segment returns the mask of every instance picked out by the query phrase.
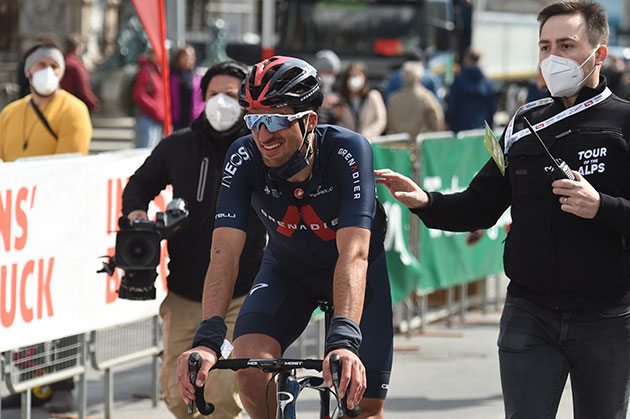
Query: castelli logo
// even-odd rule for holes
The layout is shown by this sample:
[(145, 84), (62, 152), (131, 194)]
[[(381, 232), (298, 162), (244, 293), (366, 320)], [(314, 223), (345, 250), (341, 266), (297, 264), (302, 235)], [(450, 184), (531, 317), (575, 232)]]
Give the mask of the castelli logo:
[(297, 188), (294, 190), (294, 194), (295, 198), (300, 199), (304, 196), (304, 190), (301, 188)]

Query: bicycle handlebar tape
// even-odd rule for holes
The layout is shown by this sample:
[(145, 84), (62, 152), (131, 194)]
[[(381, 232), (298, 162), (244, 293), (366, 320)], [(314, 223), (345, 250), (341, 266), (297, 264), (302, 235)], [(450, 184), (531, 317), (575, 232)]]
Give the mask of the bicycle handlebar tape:
[(196, 351), (190, 354), (188, 362), (188, 370), (189, 380), (195, 390), (195, 400), (190, 402), (188, 409), (188, 414), (190, 415), (194, 414), (193, 403), (195, 403), (199, 412), (203, 415), (209, 415), (214, 412), (215, 408), (212, 404), (205, 401), (204, 394), (204, 386), (198, 387), (196, 384), (197, 375), (202, 363), (201, 357)]
[(192, 346), (193, 348), (199, 346), (205, 346), (210, 348), (215, 351), (217, 355), (218, 360), (221, 356), (221, 347), (225, 339), (227, 332), (227, 327), (223, 318), (219, 316), (215, 316), (208, 319), (203, 320), (199, 325), (193, 339)]
[(347, 349), (358, 355), (359, 348), (362, 340), (362, 334), (358, 325), (351, 319), (340, 316), (334, 316), (331, 321), (325, 343), (325, 353), (327, 354), (336, 349)]
[[(340, 410), (340, 418), (347, 414), (348, 417), (356, 417), (360, 414), (361, 410), (358, 405), (351, 410), (347, 408), (347, 391), (345, 396), (340, 400), (338, 396), (340, 382), (341, 376), (342, 364), (341, 357), (337, 354), (332, 354), (329, 360), (329, 364), (334, 388), (337, 396), (338, 406)], [(348, 387), (351, 385), (348, 383)]]

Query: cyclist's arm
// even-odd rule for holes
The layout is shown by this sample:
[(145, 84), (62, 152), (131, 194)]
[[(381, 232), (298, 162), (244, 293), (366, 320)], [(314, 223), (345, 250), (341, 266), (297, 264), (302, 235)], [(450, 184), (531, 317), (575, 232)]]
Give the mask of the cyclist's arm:
[[(335, 311), (335, 317), (333, 323), (338, 322), (347, 332), (348, 319), (355, 324), (350, 329), (358, 328), (362, 313), (367, 269), (370, 238), (370, 230), (360, 227), (346, 227), (338, 230), (336, 238), (339, 256), (335, 268), (333, 288), (333, 299)], [(347, 404), (350, 410), (359, 404), (367, 385), (364, 367), (356, 351), (360, 342), (360, 331), (356, 330), (348, 338), (347, 342), (354, 341), (356, 348), (343, 345), (330, 347), (323, 366), (323, 377), (330, 386), (331, 378), (329, 367), (329, 358), (333, 353), (337, 353), (341, 356), (343, 365), (339, 387), (339, 396), (343, 397), (348, 394)], [(343, 329), (337, 329), (339, 333)], [(327, 338), (327, 344), (331, 342)], [(345, 335), (342, 340), (346, 339)]]
[(210, 259), (210, 264), (205, 277), (202, 305), (203, 309), (203, 319), (207, 319), (215, 316), (219, 316), (225, 318), (230, 304), (236, 279), (238, 274), (239, 262), (241, 254), (243, 250), (246, 238), (246, 232), (237, 228), (223, 227), (214, 229)]
[[(232, 297), (234, 285), (238, 274), (239, 259), (245, 243), (246, 233), (239, 229), (227, 227), (219, 227), (214, 230), (211, 251), (211, 261), (205, 279), (202, 303), (203, 313), (203, 319), (220, 318), (225, 318)], [(197, 385), (202, 386), (206, 381), (209, 369), (216, 363), (218, 356), (216, 349), (202, 344), (194, 347), (180, 355), (178, 359), (177, 379), (182, 397), (186, 403), (194, 399), (194, 389), (188, 378), (188, 360), (191, 352), (198, 352), (203, 360), (197, 375)]]
[(336, 240), (339, 256), (335, 267), (333, 287), (333, 294), (335, 315), (352, 319), (355, 323), (359, 324), (363, 307), (366, 275), (368, 263), (367, 261), (370, 241), (370, 230), (359, 227), (347, 227), (338, 230)]

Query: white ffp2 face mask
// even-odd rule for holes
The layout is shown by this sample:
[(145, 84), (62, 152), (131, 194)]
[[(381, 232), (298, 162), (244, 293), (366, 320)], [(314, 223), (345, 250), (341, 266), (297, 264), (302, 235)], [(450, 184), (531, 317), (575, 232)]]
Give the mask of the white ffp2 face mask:
[(360, 76), (350, 76), (347, 81), (349, 90), (353, 92), (356, 92), (360, 91), (363, 87), (365, 83), (365, 81), (364, 77)]
[(575, 95), (580, 89), (582, 84), (593, 72), (596, 66), (585, 76), (582, 68), (598, 50), (599, 45), (588, 58), (581, 64), (571, 59), (554, 55), (550, 55), (540, 63), (540, 68), (547, 87), (553, 97), (570, 97)]
[(56, 75), (52, 67), (47, 67), (44, 69), (38, 70), (32, 74), (31, 83), (34, 89), (39, 95), (44, 96), (48, 96), (55, 92), (58, 89), (60, 80)]
[(242, 111), (238, 102), (232, 97), (225, 94), (221, 93), (214, 96), (206, 102), (205, 109), (205, 114), (210, 124), (215, 130), (220, 132), (225, 131), (233, 126), (241, 116)]

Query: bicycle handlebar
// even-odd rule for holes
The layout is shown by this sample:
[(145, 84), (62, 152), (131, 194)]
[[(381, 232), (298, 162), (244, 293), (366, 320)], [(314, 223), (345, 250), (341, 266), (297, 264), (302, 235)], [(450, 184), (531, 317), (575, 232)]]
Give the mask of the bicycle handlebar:
[(210, 369), (229, 369), (235, 371), (246, 368), (257, 368), (265, 372), (274, 372), (289, 371), (298, 368), (310, 369), (322, 372), (322, 360), (310, 359), (288, 359), (282, 358), (260, 359), (249, 359), (243, 358), (241, 359), (234, 359), (220, 360)]
[[(298, 368), (310, 369), (322, 372), (322, 360), (310, 359), (287, 359), (283, 358), (261, 359), (243, 359), (234, 359), (220, 360), (210, 369), (229, 369), (235, 371), (246, 368), (257, 368), (265, 372), (276, 372), (289, 371)], [(188, 409), (188, 414), (192, 416), (193, 410), (193, 403), (195, 403), (199, 412), (203, 415), (210, 415), (214, 410), (214, 405), (205, 401), (204, 392), (204, 387), (197, 387), (195, 383), (198, 371), (201, 365), (201, 358), (199, 354), (195, 352), (190, 355), (188, 363), (189, 367), (189, 379), (195, 390), (195, 400), (190, 402)], [(337, 394), (339, 385), (341, 368), (341, 359), (338, 354), (332, 354), (330, 361), (330, 367), (333, 380), (333, 385)], [(357, 417), (360, 413), (360, 409), (358, 405), (352, 410), (347, 409), (347, 393), (344, 398), (338, 401), (338, 405), (341, 412), (339, 417), (343, 417), (345, 413), (350, 417)]]
[(205, 401), (204, 392), (204, 386), (198, 387), (196, 384), (197, 375), (202, 363), (201, 356), (196, 351), (190, 354), (188, 361), (188, 370), (189, 380), (195, 390), (195, 400), (190, 402), (188, 406), (188, 414), (191, 415), (194, 413), (193, 408), (193, 404), (196, 404), (197, 408), (202, 415), (207, 416), (214, 412), (214, 405)]

